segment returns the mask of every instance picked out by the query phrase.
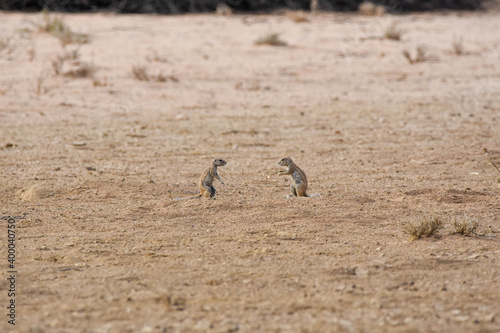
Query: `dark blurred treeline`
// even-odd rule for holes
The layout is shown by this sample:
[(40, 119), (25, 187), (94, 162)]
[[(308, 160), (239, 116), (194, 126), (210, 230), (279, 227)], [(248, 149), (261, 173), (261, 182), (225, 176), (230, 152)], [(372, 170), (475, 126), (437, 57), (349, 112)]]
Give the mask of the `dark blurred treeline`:
[[(268, 11), (277, 9), (310, 10), (311, 0), (78, 0), (74, 1), (66, 0), (0, 0), (0, 10), (39, 11), (45, 9), (50, 11), (69, 12), (83, 12), (108, 11), (122, 13), (149, 13), (172, 14), (192, 12), (213, 12), (220, 4), (225, 4), (235, 11), (256, 12)], [(480, 9), (482, 4), (488, 0), (372, 0), (371, 2), (385, 6), (388, 13), (400, 13), (443, 9), (466, 10), (473, 10)], [(355, 11), (364, 0), (317, 0), (317, 9), (325, 11)]]

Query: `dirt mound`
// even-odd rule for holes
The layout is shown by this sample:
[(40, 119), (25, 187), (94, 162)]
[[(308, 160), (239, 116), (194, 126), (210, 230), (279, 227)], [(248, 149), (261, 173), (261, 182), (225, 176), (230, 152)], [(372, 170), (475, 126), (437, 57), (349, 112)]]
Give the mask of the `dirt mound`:
[(18, 191), (17, 192), (17, 199), (21, 201), (29, 201), (31, 202), (55, 196), (56, 192), (52, 187), (42, 183), (36, 183), (28, 186)]

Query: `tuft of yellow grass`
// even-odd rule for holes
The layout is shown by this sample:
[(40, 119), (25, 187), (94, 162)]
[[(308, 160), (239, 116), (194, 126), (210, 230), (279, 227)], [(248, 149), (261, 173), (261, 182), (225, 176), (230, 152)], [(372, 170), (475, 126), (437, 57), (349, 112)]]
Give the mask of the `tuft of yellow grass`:
[(70, 61), (76, 63), (79, 61), (80, 55), (78, 47), (77, 49), (71, 50), (67, 50), (62, 54), (58, 55), (56, 58), (51, 61), (52, 67), (54, 71), (55, 75), (59, 75), (63, 73), (63, 67), (66, 62)]
[(430, 56), (427, 51), (427, 48), (424, 46), (417, 46), (416, 49), (415, 56), (413, 57), (410, 52), (406, 49), (402, 52), (404, 56), (408, 61), (411, 64), (433, 60), (437, 60), (437, 56)]
[(133, 66), (132, 71), (132, 75), (136, 80), (143, 81), (168, 82), (166, 81), (178, 82), (179, 80), (177, 76), (173, 75), (168, 75), (161, 72), (155, 73), (150, 73), (148, 68), (145, 66)]
[(401, 40), (402, 37), (405, 32), (406, 31), (400, 28), (399, 27), (399, 23), (395, 22), (392, 22), (387, 28), (384, 35), (386, 37), (385, 38), (397, 41)]
[(455, 234), (460, 234), (465, 236), (469, 236), (475, 234), (478, 226), (478, 218), (473, 216), (465, 215), (461, 216), (454, 216), (452, 220), (452, 233)]
[(223, 3), (219, 3), (216, 8), (216, 13), (217, 15), (226, 16), (231, 16), (233, 13), (232, 9), (228, 5)]
[(12, 42), (12, 37), (0, 37), (0, 53), (10, 54), (14, 51), (15, 47), (15, 46)]
[(464, 55), (465, 53), (465, 51), (463, 42), (463, 38), (459, 37), (461, 38), (455, 38), (453, 42), (452, 43), (452, 48), (455, 55)]
[(364, 1), (366, 2), (361, 3), (358, 8), (358, 12), (363, 15), (380, 16), (385, 14), (387, 10), (385, 6), (381, 5), (373, 4), (375, 3), (368, 1)]
[(44, 86), (44, 82), (47, 75), (48, 74), (44, 71), (42, 71), (36, 79), (36, 94), (39, 96), (47, 91)]
[(83, 33), (73, 32), (68, 25), (67, 26), (62, 17), (57, 15), (51, 15), (46, 9), (43, 13), (42, 20), (35, 24), (39, 31), (48, 33), (58, 38), (63, 46), (74, 43), (79, 44), (84, 44), (89, 43), (90, 39), (90, 35)]
[(296, 23), (300, 23), (309, 22), (309, 19), (307, 15), (304, 11), (300, 10), (295, 11), (289, 10), (291, 11), (286, 11), (285, 15), (290, 19)]
[(271, 33), (256, 40), (255, 43), (257, 45), (262, 45), (281, 46), (286, 46), (287, 44), (286, 42), (281, 39), (278, 33)]
[(64, 73), (65, 76), (68, 76), (74, 78), (93, 78), (98, 69), (93, 63), (83, 62), (83, 61), (78, 63), (77, 67)]
[(412, 218), (407, 221), (403, 222), (401, 226), (403, 233), (404, 233), (410, 236), (410, 240), (415, 240), (424, 237), (424, 236), (429, 237), (437, 234), (443, 227), (443, 223), (440, 217), (436, 216), (419, 215)]

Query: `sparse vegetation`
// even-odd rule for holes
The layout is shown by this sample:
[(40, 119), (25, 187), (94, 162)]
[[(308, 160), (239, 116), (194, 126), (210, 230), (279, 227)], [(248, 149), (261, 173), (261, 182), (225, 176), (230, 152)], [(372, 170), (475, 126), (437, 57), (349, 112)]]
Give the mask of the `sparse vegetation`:
[(463, 42), (463, 38), (455, 38), (452, 44), (453, 51), (455, 55), (461, 55), (465, 54), (465, 52)]
[(32, 48), (30, 48), (27, 52), (29, 59), (30, 63), (31, 62), (36, 58), (36, 50), (33, 46)]
[(65, 50), (66, 51), (62, 54), (58, 55), (55, 59), (53, 59), (51, 63), (54, 71), (55, 75), (59, 75), (63, 73), (63, 67), (65, 63), (65, 62), (70, 61), (75, 62), (79, 61), (80, 56), (79, 49), (79, 48), (73, 50), (69, 51)]
[(385, 38), (397, 41), (401, 40), (402, 35), (406, 32), (397, 25), (400, 25), (396, 22), (392, 22), (388, 27), (385, 32)]
[(473, 216), (465, 215), (463, 216), (454, 216), (452, 222), (452, 228), (453, 228), (452, 232), (455, 234), (460, 234), (465, 236), (469, 236), (473, 234), (475, 234), (478, 224), (478, 218)]
[(255, 43), (257, 45), (262, 45), (281, 46), (286, 46), (287, 44), (286, 42), (281, 39), (278, 33), (271, 33), (256, 40)]
[(361, 3), (358, 8), (358, 12), (363, 15), (381, 16), (381, 15), (385, 14), (387, 10), (385, 9), (387, 8), (382, 5), (378, 5), (373, 3), (373, 2), (366, 1), (362, 3)]
[(64, 73), (65, 76), (67, 76), (75, 78), (92, 78), (96, 71), (98, 70), (96, 66), (92, 63), (81, 61), (79, 61), (76, 67)]
[(36, 80), (36, 94), (39, 95), (46, 92), (47, 90), (44, 86), (44, 82), (47, 75), (47, 73), (46, 71), (42, 71), (39, 75)]
[(107, 78), (105, 77), (102, 79), (94, 78), (93, 81), (93, 86), (96, 87), (103, 87), (108, 85)]
[(226, 4), (224, 3), (219, 3), (216, 8), (216, 13), (217, 15), (228, 16), (232, 15), (233, 13), (232, 9)]
[(168, 75), (161, 72), (155, 73), (150, 73), (148, 68), (145, 66), (133, 66), (132, 71), (132, 75), (136, 80), (143, 81), (165, 82), (168, 81), (177, 82), (180, 80), (174, 75)]
[[(490, 162), (497, 171), (499, 174), (500, 172), (500, 170), (496, 164), (491, 160), (489, 160)], [(498, 179), (497, 182), (500, 183), (500, 179)]]
[(409, 51), (405, 49), (402, 53), (411, 65), (412, 64), (428, 61), (433, 59), (436, 58), (429, 55), (428, 56), (427, 48), (423, 46), (417, 46), (416, 51), (414, 58)]
[(304, 11), (298, 10), (300, 11), (286, 11), (286, 16), (290, 19), (296, 23), (302, 23), (310, 21), (307, 15)]
[(407, 221), (402, 224), (402, 229), (404, 233), (410, 236), (410, 240), (413, 240), (421, 238), (425, 236), (428, 237), (435, 235), (443, 228), (443, 223), (441, 219), (437, 216), (432, 216), (420, 215), (413, 218)]
[[(79, 48), (72, 50), (67, 50), (62, 54), (58, 55), (51, 63), (55, 75), (63, 75), (75, 78), (92, 78), (94, 74), (98, 69), (93, 63), (86, 62), (80, 60), (80, 56)], [(66, 71), (63, 70), (66, 63), (67, 63), (73, 68)]]
[(159, 55), (157, 51), (153, 51), (152, 53), (146, 56), (146, 60), (149, 62), (154, 62), (167, 63), (168, 61), (168, 60), (165, 56)]
[(12, 37), (0, 37), (0, 54), (6, 53), (4, 54), (10, 54), (14, 51), (15, 47), (12, 42)]
[(73, 32), (68, 25), (67, 26), (62, 17), (55, 15), (51, 15), (48, 11), (44, 11), (41, 22), (35, 24), (39, 31), (48, 33), (54, 36), (60, 40), (63, 46), (74, 43), (79, 44), (87, 44), (90, 40), (90, 36), (89, 34)]

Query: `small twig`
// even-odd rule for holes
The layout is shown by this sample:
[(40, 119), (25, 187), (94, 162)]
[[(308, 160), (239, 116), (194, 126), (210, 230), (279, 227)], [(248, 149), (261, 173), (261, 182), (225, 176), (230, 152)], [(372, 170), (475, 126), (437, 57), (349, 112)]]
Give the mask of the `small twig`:
[(490, 162), (499, 173), (500, 173), (500, 170), (495, 163), (491, 160), (489, 160)]
[(68, 271), (70, 270), (81, 271), (83, 270), (78, 268), (72, 267), (66, 267), (58, 269), (58, 271)]

